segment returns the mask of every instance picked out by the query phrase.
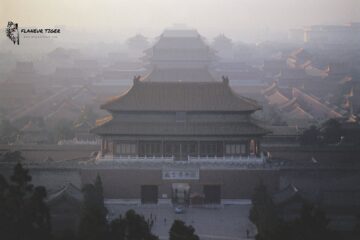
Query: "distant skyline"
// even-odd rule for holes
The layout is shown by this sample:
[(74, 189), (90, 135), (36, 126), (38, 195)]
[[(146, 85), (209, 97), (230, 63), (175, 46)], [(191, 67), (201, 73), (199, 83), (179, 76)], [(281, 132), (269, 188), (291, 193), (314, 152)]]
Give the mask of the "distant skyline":
[(281, 35), (285, 35), (288, 29), (301, 27), (316, 24), (345, 24), (351, 22), (360, 22), (360, 0), (354, 0), (90, 0), (64, 0), (60, 1), (54, 0), (0, 0), (0, 25), (2, 29), (10, 20), (17, 22), (22, 26), (31, 26), (44, 27), (60, 25), (73, 29), (97, 33), (107, 33), (109, 37), (116, 39), (124, 39), (137, 33), (141, 33), (150, 38), (160, 34), (165, 28), (177, 23), (182, 23), (197, 29), (200, 33), (211, 39), (218, 34), (223, 33), (233, 39), (246, 41), (259, 39), (274, 38)]

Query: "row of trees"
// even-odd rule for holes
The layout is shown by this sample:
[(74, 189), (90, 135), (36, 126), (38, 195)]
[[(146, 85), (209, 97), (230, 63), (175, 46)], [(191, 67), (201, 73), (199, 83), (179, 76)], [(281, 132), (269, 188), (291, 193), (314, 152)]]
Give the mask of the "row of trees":
[[(42, 118), (26, 118), (27, 122), (17, 125), (24, 125), (31, 120), (34, 124), (45, 129), (49, 144), (50, 143), (56, 143), (61, 140), (69, 139), (73, 138), (75, 134), (74, 129), (74, 124), (70, 121), (63, 119), (58, 121), (55, 125), (50, 128), (46, 128), (44, 122)], [(10, 121), (4, 119), (0, 121), (0, 143), (7, 144), (16, 142), (21, 134), (21, 130), (17, 128), (15, 124), (10, 123)]]
[(31, 121), (35, 125), (47, 132), (46, 133), (49, 143), (56, 143), (61, 140), (66, 140), (73, 139), (75, 135), (75, 126), (82, 123), (89, 122), (93, 123), (98, 117), (90, 106), (86, 106), (81, 109), (81, 112), (77, 120), (75, 122), (65, 119), (59, 119), (51, 124), (47, 124), (42, 117), (32, 117), (28, 116), (19, 119), (14, 122), (10, 122), (10, 121), (4, 118), (0, 118), (0, 143), (5, 144), (12, 143), (16, 142), (18, 138), (21, 133), (21, 128)]
[[(104, 204), (103, 190), (101, 180), (98, 175), (94, 183), (95, 184), (88, 184), (83, 187), (84, 199), (80, 222), (79, 226), (78, 237), (79, 240), (100, 240), (104, 239), (115, 240), (158, 240), (159, 238), (151, 232), (151, 225), (143, 216), (138, 214), (133, 210), (128, 210), (125, 215), (121, 215), (113, 220), (109, 223), (106, 218), (108, 212)], [(199, 240), (199, 237), (195, 233), (195, 229), (190, 225), (186, 225), (183, 221), (175, 220), (169, 232), (169, 240)]]
[(303, 132), (299, 139), (301, 144), (303, 145), (336, 144), (340, 144), (345, 134), (342, 128), (341, 129), (341, 124), (335, 119), (330, 119), (325, 122), (319, 127), (314, 126), (314, 125), (303, 131)]
[(31, 177), (26, 169), (23, 168), (21, 164), (17, 164), (14, 168), (14, 171), (8, 182), (1, 174), (0, 177), (0, 235), (1, 239), (14, 240), (30, 240), (34, 239), (41, 240), (47, 240), (51, 238), (51, 226), (49, 209), (45, 203), (46, 195), (46, 189), (40, 186), (34, 187), (31, 183)]
[[(25, 169), (19, 162), (15, 167), (9, 181), (8, 181), (0, 174), (0, 238), (8, 240), (48, 240), (52, 239), (61, 240), (155, 240), (160, 239), (151, 232), (151, 227), (148, 221), (145, 220), (144, 216), (137, 214), (134, 210), (130, 210), (108, 223), (107, 216), (108, 211), (104, 205), (104, 201), (102, 183), (99, 175), (93, 184), (87, 184), (82, 189), (84, 198), (81, 210), (80, 221), (77, 232), (68, 232), (56, 235), (52, 234), (50, 210), (46, 203), (47, 192), (45, 188), (41, 186), (35, 187), (31, 184), (31, 177), (27, 169)], [(195, 234), (195, 230), (191, 225), (187, 225), (183, 222), (179, 220), (175, 220), (170, 230), (170, 240), (197, 240), (200, 238)], [(21, 155), (17, 155), (11, 158), (22, 159)]]
[(314, 240), (327, 239), (325, 240), (337, 239), (333, 232), (328, 229), (329, 220), (327, 219), (325, 214), (320, 208), (308, 203), (304, 204), (298, 218), (291, 220), (285, 220), (278, 214), (274, 203), (264, 184), (260, 184), (255, 190), (251, 200), (253, 204), (250, 212), (249, 219), (257, 228), (256, 240)]

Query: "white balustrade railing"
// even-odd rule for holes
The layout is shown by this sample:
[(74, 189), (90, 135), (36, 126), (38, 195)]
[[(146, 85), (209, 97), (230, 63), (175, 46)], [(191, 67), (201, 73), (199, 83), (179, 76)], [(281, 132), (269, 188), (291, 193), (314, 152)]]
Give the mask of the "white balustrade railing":
[(174, 156), (169, 157), (159, 156), (147, 156), (139, 157), (141, 156), (123, 155), (119, 156), (109, 155), (101, 155), (100, 152), (96, 158), (97, 163), (106, 162), (112, 162), (116, 163), (117, 162), (121, 163), (128, 162), (142, 162), (165, 163), (180, 163), (184, 164), (189, 163), (209, 163), (207, 164), (216, 163), (242, 164), (247, 165), (260, 165), (266, 163), (266, 157), (262, 155), (263, 156), (232, 156), (216, 157), (218, 156), (211, 157), (205, 156), (207, 157), (199, 156), (189, 156), (184, 160), (175, 160)]
[(174, 157), (169, 157), (149, 156), (144, 156), (144, 157), (129, 155), (120, 155), (122, 156), (107, 155), (101, 156), (103, 155), (99, 154), (96, 159), (99, 162), (128, 162), (126, 161), (135, 162), (145, 162), (143, 161), (150, 162), (174, 162)]
[(189, 162), (198, 163), (212, 163), (216, 162), (231, 163), (251, 164), (263, 164), (266, 162), (266, 158), (263, 156), (257, 157), (259, 156), (228, 156), (218, 157), (216, 156), (212, 157), (188, 156), (188, 160)]

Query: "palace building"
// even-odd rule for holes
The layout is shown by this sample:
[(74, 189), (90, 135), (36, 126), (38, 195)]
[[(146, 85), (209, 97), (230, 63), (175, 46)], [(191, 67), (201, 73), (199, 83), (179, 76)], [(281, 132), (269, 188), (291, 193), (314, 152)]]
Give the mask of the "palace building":
[(251, 119), (250, 115), (261, 108), (254, 101), (237, 95), (230, 89), (227, 78), (223, 82), (189, 83), (167, 82), (144, 82), (137, 78), (132, 88), (123, 95), (103, 104), (102, 108), (110, 112), (112, 116), (104, 118), (92, 132), (102, 136), (102, 142), (101, 157), (110, 156), (172, 157), (176, 160), (186, 160), (196, 157), (258, 156), (259, 154), (259, 143), (260, 137), (266, 134), (265, 130), (255, 124)]
[(93, 163), (85, 165), (81, 170), (82, 183), (92, 182), (98, 174), (102, 177), (105, 199), (120, 199), (139, 203), (162, 203), (207, 204), (220, 204), (239, 199), (249, 198), (255, 185), (261, 180), (267, 181), (274, 191), (277, 185), (278, 171), (270, 167), (261, 151), (261, 139), (268, 131), (257, 125), (250, 115), (261, 108), (255, 101), (238, 95), (230, 88), (228, 77), (223, 77), (222, 81), (218, 81), (209, 73), (209, 68), (216, 57), (213, 50), (208, 46), (201, 35), (195, 29), (181, 28), (172, 28), (164, 31), (153, 46), (144, 53), (151, 72), (143, 77), (134, 77), (133, 86), (120, 96), (113, 98), (100, 107), (109, 112), (109, 116), (99, 120), (91, 132), (101, 137), (101, 148)]
[(98, 121), (97, 125), (91, 132), (100, 136), (102, 140), (101, 149), (95, 160), (95, 164), (82, 169), (82, 183), (91, 182), (98, 173), (103, 179), (105, 199), (127, 199), (145, 203), (174, 202), (194, 204), (205, 203), (213, 203), (217, 204), (233, 199), (249, 198), (256, 183), (262, 179), (267, 181), (272, 186), (277, 186), (277, 172), (272, 168), (267, 167), (266, 159), (261, 153), (260, 138), (269, 132), (258, 125), (251, 119), (251, 114), (262, 108), (255, 101), (238, 95), (230, 88), (228, 79), (224, 77), (222, 82), (160, 82), (142, 81), (139, 77), (135, 77), (133, 85), (126, 93), (109, 101), (101, 106), (112, 115)]
[(204, 39), (195, 29), (191, 29), (184, 27), (166, 29), (157, 39), (157, 40), (152, 47), (144, 51), (145, 55), (143, 58), (144, 63), (150, 71), (145, 78), (145, 81), (166, 82), (200, 82), (217, 81), (211, 74), (209, 70), (210, 67), (217, 58), (214, 51), (207, 44)]
[(143, 60), (153, 67), (155, 66), (161, 68), (176, 68), (180, 69), (187, 68), (199, 68), (208, 67), (216, 58), (215, 51), (210, 48), (206, 43), (203, 36), (200, 35), (196, 30), (185, 27), (181, 27), (179, 28), (170, 28), (165, 30), (157, 39), (157, 40), (153, 46), (145, 51), (145, 55)]

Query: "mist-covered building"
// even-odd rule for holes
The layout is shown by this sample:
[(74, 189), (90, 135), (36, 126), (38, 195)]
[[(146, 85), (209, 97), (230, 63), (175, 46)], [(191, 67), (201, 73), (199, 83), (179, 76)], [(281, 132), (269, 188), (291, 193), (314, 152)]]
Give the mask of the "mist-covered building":
[(111, 116), (98, 121), (98, 125), (91, 131), (102, 138), (101, 149), (95, 161), (96, 166), (82, 171), (82, 178), (83, 182), (91, 181), (99, 173), (103, 179), (105, 197), (112, 199), (132, 199), (147, 203), (157, 203), (158, 201), (191, 202), (191, 196), (204, 196), (204, 203), (220, 203), (229, 199), (249, 198), (253, 188), (260, 178), (267, 180), (271, 186), (276, 186), (276, 171), (266, 168), (265, 157), (261, 154), (260, 145), (261, 137), (265, 135), (268, 131), (258, 126), (251, 118), (251, 114), (262, 108), (254, 101), (238, 95), (230, 88), (228, 79), (224, 78), (222, 82), (147, 82), (135, 77), (133, 86), (125, 93), (104, 104), (102, 108), (110, 112)]
[[(103, 137), (102, 150), (102, 155), (131, 155), (165, 157), (173, 157), (177, 160), (186, 160), (190, 156), (196, 157), (200, 156), (207, 157), (222, 157), (228, 155), (257, 155), (259, 151), (259, 138), (267, 132), (252, 121), (250, 115), (261, 108), (255, 101), (236, 95), (230, 88), (226, 79), (222, 82), (212, 83), (195, 83), (145, 82), (135, 79), (133, 87), (123, 95), (106, 103), (101, 107), (111, 113), (112, 117), (95, 128), (93, 132)], [(237, 145), (234, 151), (227, 145), (228, 140)], [(139, 139), (138, 143), (132, 140)], [(121, 145), (125, 141), (127, 145)]]
[(208, 71), (210, 65), (216, 58), (215, 52), (207, 45), (204, 38), (196, 30), (187, 28), (173, 28), (169, 29), (166, 29), (157, 39), (153, 46), (145, 51), (144, 61), (150, 70), (150, 73), (145, 77), (146, 81), (151, 81), (188, 82), (195, 81), (199, 82), (214, 81), (214, 80)]

